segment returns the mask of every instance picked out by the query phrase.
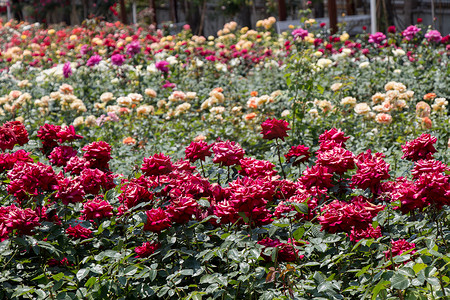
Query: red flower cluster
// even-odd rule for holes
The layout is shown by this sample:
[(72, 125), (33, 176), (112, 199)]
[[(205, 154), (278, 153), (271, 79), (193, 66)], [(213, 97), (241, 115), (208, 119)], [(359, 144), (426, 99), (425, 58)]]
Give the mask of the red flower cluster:
[(179, 197), (172, 200), (171, 205), (167, 207), (166, 212), (172, 222), (179, 224), (185, 224), (191, 219), (193, 215), (196, 215), (199, 206), (195, 199), (188, 197)]
[(322, 226), (321, 230), (325, 230), (330, 233), (343, 232), (349, 232), (353, 229), (366, 229), (371, 224), (372, 220), (380, 211), (384, 209), (384, 206), (377, 206), (370, 203), (360, 196), (355, 198), (349, 203), (337, 200), (335, 200), (321, 209), (322, 215), (318, 218), (319, 222)]
[(264, 122), (261, 125), (262, 129), (261, 134), (263, 135), (263, 139), (267, 139), (270, 140), (279, 138), (280, 139), (284, 141), (284, 137), (288, 137), (287, 131), (291, 129), (288, 122), (284, 120), (278, 120), (274, 118), (272, 119), (269, 118)]
[(78, 179), (83, 187), (86, 194), (97, 195), (101, 189), (105, 192), (115, 187), (111, 174), (102, 171), (98, 169), (90, 169), (88, 168), (83, 170), (80, 174)]
[(375, 193), (380, 184), (382, 180), (388, 179), (390, 178), (389, 171), (390, 165), (386, 163), (383, 159), (385, 155), (381, 153), (375, 153), (373, 156), (370, 149), (363, 153), (359, 154), (356, 158), (356, 164), (358, 168), (355, 175), (352, 176), (352, 186), (357, 187), (361, 189), (365, 189), (370, 188), (373, 193)]
[(363, 229), (359, 229), (353, 228), (351, 231), (350, 236), (349, 236), (351, 241), (356, 243), (358, 242), (362, 239), (376, 239), (382, 236), (381, 229), (380, 225), (379, 227), (378, 225), (376, 229), (370, 224), (367, 228)]
[(241, 170), (239, 170), (239, 174), (253, 178), (253, 179), (271, 177), (278, 173), (272, 169), (276, 166), (270, 162), (247, 157), (240, 160)]
[(148, 257), (161, 247), (161, 244), (158, 242), (151, 242), (153, 243), (148, 242), (144, 242), (142, 245), (142, 246), (135, 247), (134, 251), (135, 251), (137, 255), (136, 258), (146, 258)]
[(310, 158), (311, 154), (309, 151), (309, 147), (307, 147), (303, 145), (300, 145), (296, 146), (292, 146), (288, 153), (284, 155), (287, 161), (288, 162), (292, 163), (293, 166), (297, 166), (305, 162)]
[(429, 160), (422, 160), (416, 161), (413, 169), (410, 174), (412, 174), (414, 179), (415, 179), (419, 178), (421, 174), (428, 173), (442, 173), (446, 171), (450, 171), (450, 168), (444, 163), (440, 161), (432, 159), (427, 159)]
[(323, 191), (328, 188), (333, 186), (332, 181), (332, 174), (328, 173), (328, 169), (326, 167), (319, 165), (315, 165), (310, 168), (306, 168), (302, 175), (303, 176), (299, 178), (299, 182), (308, 190)]
[(428, 134), (423, 133), (420, 137), (408, 142), (404, 145), (401, 146), (404, 154), (401, 158), (412, 161), (417, 161), (423, 159), (432, 159), (435, 152), (437, 152), (433, 145), (437, 142), (437, 138)]
[(238, 164), (240, 160), (244, 157), (245, 152), (238, 143), (227, 140), (223, 142), (221, 141), (214, 143), (212, 148), (214, 155), (213, 162), (220, 164), (223, 166), (232, 166)]
[(40, 227), (39, 218), (36, 212), (29, 208), (24, 209), (17, 207), (14, 204), (7, 207), (0, 207), (0, 242), (8, 238), (9, 234), (16, 230), (19, 235), (33, 235), (33, 231), (38, 225)]
[(89, 163), (89, 167), (95, 169), (108, 170), (109, 168), (108, 162), (112, 159), (111, 154), (111, 146), (107, 143), (103, 141), (94, 142), (83, 147), (82, 150), (85, 151), (83, 156)]
[(129, 210), (140, 203), (143, 203), (152, 201), (154, 196), (152, 192), (148, 190), (157, 186), (156, 182), (153, 182), (144, 176), (142, 176), (137, 179), (133, 179), (125, 184), (121, 187), (122, 192), (119, 196), (119, 200), (123, 205), (125, 210)]
[(55, 196), (55, 198), (61, 200), (64, 205), (68, 205), (70, 203), (76, 203), (84, 201), (85, 193), (83, 187), (80, 181), (76, 179), (72, 179), (69, 177), (58, 180), (58, 185), (57, 189), (58, 191)]
[(56, 176), (51, 166), (48, 166), (41, 163), (17, 162), (8, 174), (10, 182), (7, 188), (9, 194), (14, 195), (19, 201), (30, 198), (28, 196), (36, 196), (45, 191), (52, 191), (56, 189), (57, 183)]
[(108, 218), (112, 216), (113, 207), (111, 206), (109, 202), (99, 197), (96, 197), (95, 199), (88, 201), (83, 204), (83, 208), (84, 208), (81, 212), (82, 214), (81, 219), (86, 220), (90, 220)]
[(350, 137), (345, 137), (345, 133), (339, 129), (333, 128), (329, 130), (327, 130), (322, 134), (319, 137), (319, 141), (321, 144), (325, 142), (329, 142), (331, 141), (338, 145), (339, 146), (345, 148), (345, 143), (349, 138)]
[(92, 237), (92, 230), (89, 229), (81, 226), (82, 225), (78, 224), (77, 225), (73, 227), (70, 224), (66, 231), (65, 231), (68, 236), (74, 239), (79, 239), (83, 240), (88, 239)]
[(439, 172), (433, 172), (431, 173), (423, 173), (420, 175), (415, 183), (418, 193), (413, 196), (420, 199), (429, 205), (436, 205), (439, 209), (446, 205), (450, 205), (450, 175), (445, 175)]
[(408, 253), (412, 254), (416, 253), (415, 247), (415, 243), (410, 243), (403, 239), (400, 239), (396, 241), (391, 241), (391, 249), (389, 250), (384, 251), (385, 256), (388, 261), (391, 257), (394, 257), (402, 254), (410, 250), (413, 250)]
[(42, 141), (42, 146), (41, 151), (45, 154), (50, 153), (54, 148), (58, 146), (58, 142), (61, 143), (68, 141), (72, 141), (78, 139), (82, 139), (83, 137), (75, 133), (75, 129), (72, 125), (62, 128), (61, 126), (49, 124), (45, 124), (40, 127), (37, 133), (38, 138)]
[[(286, 201), (281, 201), (275, 209), (274, 216), (278, 218), (284, 217), (291, 212), (295, 212), (294, 218), (298, 220), (302, 219), (311, 220), (315, 215), (314, 210), (317, 206), (317, 199), (308, 193), (306, 192), (304, 193), (298, 194), (291, 197)], [(305, 203), (308, 207), (308, 214), (304, 214), (297, 211), (295, 204), (300, 204)]]
[(339, 146), (332, 147), (332, 149), (318, 152), (316, 164), (320, 166), (326, 167), (329, 173), (343, 174), (347, 171), (355, 168), (354, 156), (352, 152), (343, 148)]
[(0, 148), (3, 152), (7, 149), (12, 150), (17, 143), (21, 146), (28, 142), (28, 134), (23, 124), (19, 121), (11, 121), (3, 124), (0, 128)]
[(66, 166), (68, 161), (73, 157), (77, 155), (77, 151), (71, 147), (69, 146), (60, 146), (54, 148), (48, 157), (50, 162), (54, 165), (63, 167)]
[(274, 192), (274, 188), (272, 184), (266, 180), (254, 179), (247, 177), (235, 180), (229, 184), (230, 197), (226, 200), (218, 203), (214, 206), (214, 214), (221, 218), (221, 223), (233, 223), (241, 219), (238, 213), (244, 213), (248, 221), (246, 222), (252, 225), (262, 225), (270, 223), (272, 221), (270, 211), (266, 208), (268, 201), (272, 200)]
[(80, 158), (76, 156), (74, 156), (69, 159), (64, 169), (64, 170), (66, 173), (70, 173), (73, 175), (78, 175), (85, 169), (89, 167), (89, 162), (84, 158)]
[(276, 239), (265, 238), (265, 239), (259, 241), (256, 243), (265, 247), (261, 255), (264, 259), (264, 260), (268, 262), (272, 261), (272, 257), (270, 257), (264, 254), (263, 253), (265, 249), (270, 248), (277, 248), (277, 260), (283, 262), (293, 262), (304, 257), (304, 255), (299, 255), (297, 249), (295, 249), (293, 245), (298, 246), (304, 245), (300, 242), (296, 241), (288, 240), (288, 243), (283, 243)]
[(20, 149), (15, 152), (11, 153), (0, 153), (0, 173), (2, 173), (7, 170), (11, 170), (17, 162), (33, 162), (33, 160), (29, 155), (31, 154), (22, 149)]
[(165, 155), (161, 153), (148, 157), (143, 159), (143, 164), (141, 169), (145, 176), (157, 176), (169, 174), (173, 170), (173, 166), (170, 157)]
[(203, 141), (200, 141), (196, 142), (192, 142), (185, 150), (185, 154), (186, 154), (185, 158), (189, 160), (190, 162), (194, 162), (200, 159), (200, 160), (205, 161), (205, 158), (211, 156), (213, 152), (209, 151), (212, 146)]

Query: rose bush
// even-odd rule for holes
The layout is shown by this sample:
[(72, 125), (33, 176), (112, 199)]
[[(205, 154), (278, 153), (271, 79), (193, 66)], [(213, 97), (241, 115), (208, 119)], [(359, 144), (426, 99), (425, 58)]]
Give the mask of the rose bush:
[[(187, 144), (180, 155), (195, 158), (190, 162), (159, 153), (142, 158), (142, 168), (138, 164), (124, 175), (114, 170), (113, 149), (104, 141), (89, 143), (84, 137), (71, 141), (75, 154), (66, 166), (53, 164), (54, 155), (41, 151), (47, 135), (32, 136), (31, 141), (3, 153), (2, 173), (0, 218), (2, 281), (1, 295), (5, 298), (161, 298), (188, 299), (194, 297), (261, 297), (265, 298), (316, 297), (339, 299), (343, 297), (446, 297), (450, 291), (448, 260), (450, 177), (447, 164), (439, 160), (448, 150), (433, 147), (438, 138), (424, 134), (387, 154), (366, 151), (356, 154), (348, 144), (352, 137), (333, 127), (317, 137), (319, 145), (290, 146), (288, 142), (259, 141), (272, 145), (272, 153), (298, 151), (304, 157), (299, 164), (279, 158), (279, 166), (269, 161), (278, 161), (273, 155), (267, 157), (268, 161), (252, 158), (235, 142), (219, 140), (209, 143), (204, 141)], [(66, 167), (76, 159), (86, 161), (77, 166), (77, 173)], [(420, 153), (420, 160), (412, 159), (411, 153)], [(329, 151), (335, 151), (326, 161), (323, 155)], [(37, 132), (56, 126), (44, 125)], [(286, 179), (279, 176), (281, 168), (285, 171)], [(427, 143), (427, 147), (416, 147), (416, 143)], [(63, 141), (52, 139), (57, 147)]]

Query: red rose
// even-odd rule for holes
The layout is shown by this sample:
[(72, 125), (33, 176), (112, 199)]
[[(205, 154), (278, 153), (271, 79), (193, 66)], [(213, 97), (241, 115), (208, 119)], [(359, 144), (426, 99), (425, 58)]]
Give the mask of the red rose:
[(69, 226), (66, 230), (66, 234), (72, 238), (75, 239), (82, 239), (80, 240), (88, 239), (92, 237), (92, 232), (90, 229), (82, 227), (80, 224), (78, 224), (74, 227), (73, 228), (70, 224)]
[(137, 255), (136, 258), (145, 258), (149, 256), (155, 252), (155, 251), (161, 247), (161, 244), (159, 243), (154, 242), (150, 243), (151, 242), (145, 242), (139, 247), (135, 247), (134, 251), (135, 251)]
[(179, 224), (183, 224), (188, 222), (192, 217), (192, 215), (195, 215), (199, 206), (195, 199), (188, 197), (180, 197), (171, 201), (171, 205), (167, 209), (167, 213), (170, 219), (174, 222)]
[(196, 142), (192, 142), (185, 150), (185, 154), (186, 154), (185, 158), (192, 162), (194, 162), (200, 159), (200, 160), (205, 161), (205, 158), (212, 155), (210, 149), (212, 146), (203, 141), (200, 141)]
[(423, 133), (420, 137), (408, 142), (404, 145), (401, 146), (404, 154), (401, 158), (412, 161), (417, 161), (421, 159), (432, 159), (435, 152), (437, 152), (433, 145), (437, 142), (437, 138), (428, 134)]
[(107, 143), (103, 141), (94, 142), (83, 147), (82, 150), (85, 151), (84, 157), (89, 163), (89, 168), (105, 169), (109, 169), (108, 163), (111, 158), (111, 146)]
[(168, 174), (172, 172), (173, 168), (173, 166), (170, 157), (165, 155), (161, 153), (160, 153), (143, 159), (142, 169), (141, 167), (141, 169), (145, 176), (158, 176)]
[(82, 217), (83, 220), (90, 220), (107, 218), (112, 216), (113, 207), (111, 206), (109, 202), (97, 197), (97, 198), (94, 199), (85, 203), (84, 203), (83, 207), (84, 209), (80, 212), (83, 214)]
[(220, 141), (215, 143), (212, 148), (214, 155), (213, 162), (218, 163), (224, 166), (230, 166), (238, 164), (240, 160), (244, 157), (245, 152), (238, 143), (227, 140), (224, 142)]
[(25, 145), (29, 141), (28, 137), (28, 133), (26, 130), (24, 125), (19, 121), (9, 121), (11, 122), (7, 122), (3, 125), (5, 128), (9, 128), (12, 129), (15, 135), (17, 140), (17, 144), (21, 146)]
[(61, 146), (53, 149), (49, 156), (49, 159), (52, 164), (58, 166), (66, 166), (68, 161), (73, 157), (77, 155), (77, 151), (71, 147), (69, 146)]
[(146, 223), (144, 226), (143, 230), (158, 233), (167, 228), (171, 227), (171, 223), (168, 216), (165, 211), (161, 208), (156, 208), (158, 209), (153, 209), (146, 211), (147, 219)]
[(60, 143), (62, 143), (66, 141), (72, 141), (76, 139), (80, 139), (84, 138), (80, 135), (78, 135), (75, 133), (75, 129), (73, 125), (72, 125), (64, 127), (61, 131), (60, 130), (57, 134), (57, 135), (60, 139)]
[(2, 126), (0, 128), (0, 148), (3, 152), (7, 149), (12, 150), (17, 142), (17, 140), (16, 136), (11, 128), (6, 128)]
[(272, 119), (269, 118), (264, 122), (261, 125), (262, 129), (261, 134), (263, 135), (263, 139), (268, 139), (270, 140), (279, 138), (284, 141), (284, 137), (288, 137), (287, 131), (290, 130), (288, 121), (282, 120), (278, 120), (274, 118)]
[(311, 155), (309, 151), (309, 147), (307, 147), (303, 145), (299, 145), (297, 146), (292, 146), (288, 153), (284, 155), (287, 161), (287, 162), (291, 162), (293, 166), (297, 166), (301, 164), (302, 163), (307, 161)]

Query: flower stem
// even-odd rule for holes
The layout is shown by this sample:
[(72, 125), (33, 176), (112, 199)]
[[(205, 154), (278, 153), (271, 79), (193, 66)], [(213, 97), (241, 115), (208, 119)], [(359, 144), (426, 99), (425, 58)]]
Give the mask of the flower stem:
[(284, 179), (286, 179), (286, 174), (285, 174), (281, 159), (280, 150), (280, 145), (278, 141), (278, 139), (276, 139), (276, 145), (278, 157), (280, 165), (280, 166), (282, 173)]

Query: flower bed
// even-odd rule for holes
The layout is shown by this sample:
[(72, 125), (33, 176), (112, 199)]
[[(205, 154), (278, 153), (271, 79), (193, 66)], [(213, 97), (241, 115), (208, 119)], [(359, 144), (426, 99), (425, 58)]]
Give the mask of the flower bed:
[[(436, 138), (426, 133), (408, 142), (389, 156), (368, 150), (357, 154), (346, 148), (349, 137), (335, 127), (320, 134), (318, 148), (307, 145), (293, 146), (288, 152), (289, 123), (273, 118), (263, 122), (261, 134), (271, 149), (270, 161), (249, 157), (237, 142), (219, 140), (210, 144), (201, 140), (192, 142), (185, 150), (185, 160), (175, 160), (162, 152), (146, 157), (125, 176), (110, 169), (112, 147), (104, 141), (88, 143), (73, 128), (50, 125), (41, 126), (37, 135), (39, 142), (29, 140), (28, 134), (20, 122), (4, 123), (0, 129), (4, 137), (0, 157), (3, 202), (0, 211), (3, 298), (53, 298), (186, 298), (203, 297), (219, 298), (260, 297), (267, 298), (312, 297), (334, 298), (363, 296), (404, 298), (422, 295), (444, 297), (449, 294), (448, 269), (448, 206), (450, 202), (450, 168), (436, 158), (449, 150), (435, 148)], [(403, 153), (401, 162), (394, 158), (399, 152)], [(389, 162), (397, 161), (394, 170)], [(32, 153), (17, 147), (22, 145)]]
[(80, 27), (43, 29), (36, 25), (8, 23), (1, 27), (0, 82), (0, 163), (1, 189), (0, 224), (1, 298), (176, 299), (251, 299), (444, 298), (450, 295), (449, 278), (450, 124), (448, 114), (448, 67), (449, 37), (418, 24), (398, 33), (392, 26), (387, 34), (364, 34), (351, 39), (345, 31), (332, 36), (323, 26), (313, 31), (311, 19), (289, 33), (274, 34), (272, 18), (259, 22), (255, 31), (230, 22), (214, 37), (194, 36), (187, 27), (178, 35), (90, 20)]

